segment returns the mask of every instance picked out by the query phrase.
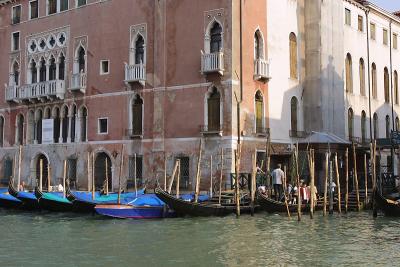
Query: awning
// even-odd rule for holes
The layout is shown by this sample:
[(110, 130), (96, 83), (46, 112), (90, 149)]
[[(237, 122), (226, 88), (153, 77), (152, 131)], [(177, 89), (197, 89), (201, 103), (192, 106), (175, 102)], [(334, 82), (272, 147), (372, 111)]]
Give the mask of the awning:
[(334, 144), (347, 145), (351, 145), (351, 142), (348, 141), (336, 135), (331, 133), (321, 132), (315, 132), (313, 131), (312, 133), (305, 138), (301, 140), (299, 140), (298, 144)]

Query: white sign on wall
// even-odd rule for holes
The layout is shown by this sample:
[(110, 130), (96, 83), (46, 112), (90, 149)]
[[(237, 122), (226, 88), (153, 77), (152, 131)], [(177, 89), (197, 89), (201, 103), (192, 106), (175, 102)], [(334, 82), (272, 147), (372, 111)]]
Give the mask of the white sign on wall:
[(53, 133), (54, 129), (54, 119), (43, 119), (42, 122), (42, 143), (45, 144), (49, 144), (53, 143), (54, 135)]

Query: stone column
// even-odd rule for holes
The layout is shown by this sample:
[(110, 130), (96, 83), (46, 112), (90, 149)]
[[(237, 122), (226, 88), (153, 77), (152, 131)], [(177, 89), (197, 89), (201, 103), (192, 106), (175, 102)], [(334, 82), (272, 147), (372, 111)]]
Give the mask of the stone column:
[(49, 72), (50, 64), (48, 63), (45, 64), (46, 68), (46, 81), (49, 81)]
[(76, 118), (77, 118), (76, 121), (75, 126), (76, 124), (75, 133), (75, 142), (81, 142), (81, 123), (82, 117), (81, 115), (77, 115)]
[(67, 117), (68, 121), (68, 128), (67, 139), (67, 143), (71, 143), (71, 138), (72, 126), (71, 128), (72, 124), (72, 115), (70, 114), (69, 113)]
[(55, 80), (59, 80), (59, 59), (57, 59), (56, 64), (56, 73)]
[(59, 135), (60, 133), (59, 138), (59, 142), (60, 144), (63, 143), (63, 122), (64, 118), (61, 114), (60, 117), (60, 128)]
[(37, 129), (38, 121), (35, 117), (34, 122), (34, 144), (38, 144), (38, 134)]

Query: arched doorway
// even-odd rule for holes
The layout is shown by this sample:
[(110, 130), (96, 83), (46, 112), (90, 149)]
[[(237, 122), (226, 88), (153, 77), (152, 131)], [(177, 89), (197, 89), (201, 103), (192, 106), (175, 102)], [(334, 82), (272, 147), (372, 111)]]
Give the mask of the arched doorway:
[(42, 168), (43, 172), (42, 177), (42, 189), (48, 188), (48, 169), (49, 163), (47, 157), (43, 154), (39, 154), (36, 159), (36, 164), (35, 162), (36, 170), (36, 177), (37, 185), (40, 186), (40, 181), (41, 165), (40, 163), (42, 159), (43, 164)]
[(105, 153), (103, 152), (99, 152), (101, 153), (98, 153), (96, 158), (95, 161), (95, 173), (94, 171), (95, 177), (95, 188), (96, 190), (100, 190), (105, 189), (106, 173), (106, 166), (107, 164), (108, 185), (108, 190), (112, 191), (112, 185), (111, 164), (111, 160), (109, 156)]

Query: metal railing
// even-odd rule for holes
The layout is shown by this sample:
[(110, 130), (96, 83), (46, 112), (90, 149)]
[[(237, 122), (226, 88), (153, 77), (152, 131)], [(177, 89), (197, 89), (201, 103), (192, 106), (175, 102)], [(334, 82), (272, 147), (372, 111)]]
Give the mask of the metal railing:
[(218, 52), (214, 53), (202, 53), (201, 58), (201, 69), (202, 73), (209, 73), (216, 72), (222, 75), (223, 75), (224, 67), (224, 56), (223, 52)]
[(79, 72), (81, 73), (76, 73), (71, 75), (70, 86), (69, 90), (80, 90), (81, 92), (85, 92), (87, 83), (87, 74), (83, 72)]
[(131, 65), (125, 64), (125, 81), (128, 82), (139, 82), (143, 84), (145, 82), (146, 78), (146, 66), (143, 64), (139, 64)]
[(30, 100), (43, 98), (50, 97), (57, 97), (63, 100), (65, 93), (65, 84), (64, 80), (52, 80), (50, 81), (46, 81), (32, 84), (28, 84), (21, 86), (12, 85), (6, 88), (6, 101), (16, 101), (18, 102), (22, 100)]
[(256, 59), (254, 62), (254, 76), (256, 79), (263, 80), (267, 80), (271, 79), (270, 72), (270, 64), (267, 60), (261, 59)]

